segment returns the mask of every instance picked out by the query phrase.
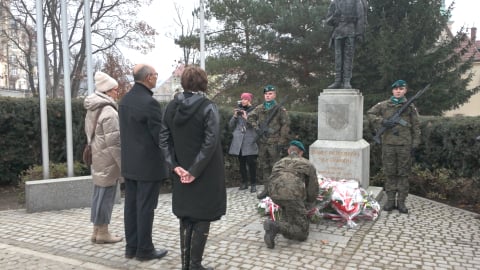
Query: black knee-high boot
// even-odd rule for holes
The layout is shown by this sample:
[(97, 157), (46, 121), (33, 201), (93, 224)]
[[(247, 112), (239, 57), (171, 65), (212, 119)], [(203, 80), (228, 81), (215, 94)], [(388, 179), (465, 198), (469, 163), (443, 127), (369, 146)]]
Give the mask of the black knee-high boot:
[(191, 248), (191, 263), (190, 261), (191, 270), (203, 270), (214, 269), (209, 267), (205, 268), (201, 264), (205, 246), (207, 241), (210, 226), (210, 222), (200, 221), (202, 222), (195, 222), (192, 227)]
[(247, 163), (249, 171), (250, 176), (251, 188), (251, 193), (256, 192), (256, 178), (257, 178), (256, 174), (257, 168), (256, 170), (257, 165), (256, 161), (257, 157), (255, 156), (248, 156), (247, 159)]
[(248, 183), (247, 168), (248, 156), (238, 156), (239, 164), (239, 168), (242, 180), (242, 183), (239, 189), (240, 190), (244, 190), (248, 188)]
[(190, 258), (191, 248), (192, 230), (193, 224), (189, 221), (184, 220), (186, 219), (181, 219), (180, 222), (180, 236), (181, 254), (182, 270), (189, 270), (190, 268)]

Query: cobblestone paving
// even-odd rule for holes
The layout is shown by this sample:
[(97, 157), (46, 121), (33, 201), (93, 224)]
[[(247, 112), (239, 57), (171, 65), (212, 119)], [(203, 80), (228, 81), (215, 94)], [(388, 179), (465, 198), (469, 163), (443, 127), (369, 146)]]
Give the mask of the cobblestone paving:
[[(257, 214), (256, 205), (258, 201), (255, 194), (233, 188), (227, 190), (228, 198), (227, 215), (212, 225), (202, 264), (219, 269), (351, 269), (480, 269), (480, 220), (474, 219), (474, 213), (411, 195), (407, 198), (407, 205), (410, 209), (409, 215), (401, 214), (396, 211), (382, 213), (376, 221), (359, 221), (355, 230), (340, 225), (337, 221), (324, 220), (318, 225), (312, 225), (309, 240), (301, 243), (288, 240), (279, 235), (276, 239), (276, 247), (272, 250), (266, 248), (263, 239), (262, 218)], [(143, 262), (124, 258), (125, 241), (110, 245), (93, 245), (89, 239), (92, 227), (89, 221), (90, 209), (86, 208), (28, 214), (24, 209), (0, 211), (0, 269), (63, 269), (180, 269), (178, 221), (171, 212), (171, 194), (161, 194), (155, 216), (153, 237), (156, 247), (169, 249), (168, 255), (160, 260)], [(114, 206), (110, 231), (123, 236), (123, 202)]]

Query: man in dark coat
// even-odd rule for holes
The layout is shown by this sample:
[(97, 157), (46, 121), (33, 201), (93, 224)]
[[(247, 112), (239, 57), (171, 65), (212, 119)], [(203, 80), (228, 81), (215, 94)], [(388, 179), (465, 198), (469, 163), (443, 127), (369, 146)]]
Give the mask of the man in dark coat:
[(153, 67), (146, 65), (135, 65), (133, 72), (135, 83), (131, 90), (123, 97), (119, 105), (119, 116), (121, 148), (122, 175), (125, 179), (125, 204), (124, 215), (126, 246), (125, 257), (130, 258), (135, 257), (139, 260), (159, 259), (167, 254), (167, 250), (161, 249), (155, 250), (152, 240), (152, 230), (154, 215), (154, 210), (157, 206), (161, 183), (164, 179), (168, 178), (168, 171), (161, 152), (158, 146), (158, 137), (162, 117), (162, 113), (159, 103), (152, 97), (153, 93), (150, 89), (154, 87), (158, 76)]
[(180, 234), (182, 269), (211, 269), (203, 267), (201, 263), (210, 227), (210, 222), (218, 220), (226, 213), (226, 199), (225, 176), (222, 150), (220, 136), (220, 124), (219, 115), (216, 105), (206, 97), (208, 80), (205, 71), (195, 66), (189, 66), (184, 71), (181, 78), (181, 84), (185, 92), (177, 94), (174, 99), (167, 105), (160, 135), (160, 147), (173, 174), (172, 206), (174, 214), (180, 219)]

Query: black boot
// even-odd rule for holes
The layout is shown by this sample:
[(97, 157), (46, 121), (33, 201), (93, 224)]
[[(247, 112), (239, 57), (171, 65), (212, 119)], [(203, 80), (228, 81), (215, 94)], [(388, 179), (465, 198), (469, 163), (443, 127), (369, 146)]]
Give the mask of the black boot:
[(399, 192), (398, 196), (398, 200), (397, 203), (398, 203), (397, 207), (400, 213), (404, 213), (404, 214), (408, 213), (408, 209), (405, 204), (406, 198), (408, 194), (409, 193), (405, 192), (401, 191), (403, 192)]
[(210, 226), (210, 222), (206, 222), (202, 221), (203, 222), (198, 222), (194, 223), (192, 231), (191, 254), (190, 270), (213, 270), (213, 268), (205, 267), (201, 264), (205, 246), (207, 241)]
[(390, 212), (391, 211), (394, 209), (395, 209), (395, 201), (393, 200), (387, 200), (387, 203), (384, 205), (383, 210), (386, 211)]
[(264, 222), (263, 226), (265, 231), (264, 240), (265, 243), (268, 248), (273, 249), (275, 245), (275, 238), (279, 231), (279, 227), (277, 223), (275, 221), (268, 219)]
[(406, 200), (408, 195), (408, 191), (402, 190), (401, 189), (398, 193), (397, 201), (397, 205), (398, 211), (399, 212), (403, 214), (407, 214), (408, 213), (408, 209), (406, 205), (405, 204), (405, 200)]
[(189, 270), (190, 268), (190, 251), (191, 243), (192, 229), (192, 225), (193, 224), (188, 221), (184, 220), (180, 220), (180, 236), (181, 254), (182, 270)]
[(394, 192), (387, 192), (387, 201), (383, 208), (384, 211), (391, 211), (396, 208), (395, 202), (396, 200), (395, 195), (396, 197), (396, 193)]
[(405, 204), (405, 201), (403, 200), (399, 200), (398, 203), (398, 211), (401, 213), (406, 213), (404, 214), (408, 213), (408, 209)]
[(244, 190), (248, 188), (248, 184), (247, 169), (247, 160), (248, 156), (239, 156), (238, 159), (239, 159), (240, 167), (240, 171), (242, 182), (241, 186), (240, 186), (239, 190)]
[(266, 186), (263, 191), (259, 194), (257, 196), (258, 199), (262, 199), (268, 196), (268, 192), (266, 188)]
[(249, 170), (251, 183), (251, 187), (250, 191), (251, 193), (255, 193), (257, 191), (256, 186), (256, 177), (257, 179), (256, 170), (257, 165), (256, 160), (256, 156), (252, 156), (248, 163), (247, 161)]
[(342, 87), (342, 82), (341, 78), (337, 78), (337, 74), (334, 82), (335, 83), (333, 83), (328, 86), (327, 85), (327, 89), (341, 89)]
[(243, 182), (239, 188), (239, 190), (244, 190), (248, 189), (248, 186), (246, 182)]

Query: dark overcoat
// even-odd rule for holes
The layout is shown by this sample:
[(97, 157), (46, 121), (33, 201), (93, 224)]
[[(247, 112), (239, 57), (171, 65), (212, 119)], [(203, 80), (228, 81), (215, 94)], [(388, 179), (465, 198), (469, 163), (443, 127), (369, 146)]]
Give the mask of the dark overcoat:
[(139, 83), (135, 83), (131, 90), (121, 99), (119, 106), (119, 116), (121, 147), (121, 170), (123, 178), (140, 181), (161, 181), (169, 176), (167, 168), (162, 154), (158, 146), (158, 135), (160, 130), (162, 117), (162, 111), (159, 103), (152, 97), (153, 92), (145, 86)]
[(172, 171), (177, 165), (182, 167), (195, 177), (194, 181), (187, 184), (181, 183), (177, 175), (173, 173), (172, 205), (173, 213), (178, 217), (201, 221), (212, 221), (220, 219), (226, 212), (226, 198), (225, 175), (222, 148), (221, 147), (219, 115), (216, 105), (199, 92), (198, 94), (185, 95), (181, 92), (167, 106), (162, 124), (162, 129), (160, 133), (160, 146)]

